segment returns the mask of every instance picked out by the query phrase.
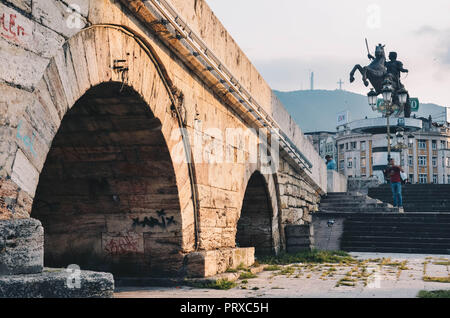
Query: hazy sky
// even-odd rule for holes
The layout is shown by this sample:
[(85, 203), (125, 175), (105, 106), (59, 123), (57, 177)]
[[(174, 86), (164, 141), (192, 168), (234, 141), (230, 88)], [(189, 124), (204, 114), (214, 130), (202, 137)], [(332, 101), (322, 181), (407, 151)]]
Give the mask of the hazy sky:
[(431, 102), (450, 107), (450, 0), (395, 0), (366, 1), (361, 0), (206, 0), (217, 16), (273, 89), (285, 91), (304, 89), (309, 89), (309, 74), (312, 69), (315, 74), (315, 89), (337, 89), (339, 78), (345, 82), (343, 89), (366, 95), (369, 89), (362, 84), (359, 72), (355, 83), (349, 84), (349, 74), (355, 64), (368, 65), (367, 51), (364, 38), (368, 39), (372, 55), (377, 43), (386, 44), (386, 55), (390, 51), (398, 51), (398, 58), (410, 72), (408, 76), (403, 75), (402, 80), (411, 96), (418, 97), (423, 102)]

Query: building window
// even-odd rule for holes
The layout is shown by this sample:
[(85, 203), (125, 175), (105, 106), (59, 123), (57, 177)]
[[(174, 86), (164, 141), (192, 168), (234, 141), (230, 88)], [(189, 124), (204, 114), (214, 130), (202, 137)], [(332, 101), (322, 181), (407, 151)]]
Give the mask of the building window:
[(419, 161), (418, 165), (424, 167), (428, 166), (427, 165), (427, 157), (425, 156), (419, 156)]
[(444, 141), (440, 141), (440, 146), (441, 144), (440, 148), (442, 149), (446, 149), (446, 142)]
[(351, 142), (351, 149), (353, 150), (357, 149), (357, 142)]
[(432, 157), (432, 163), (433, 167), (437, 167), (438, 165), (438, 161), (437, 163), (438, 159), (437, 161), (438, 158), (436, 157)]
[(352, 158), (348, 158), (347, 161), (347, 166), (348, 168), (352, 168), (353, 166), (353, 162)]
[(349, 150), (349, 145), (347, 142), (345, 145), (346, 150)]
[(418, 140), (418, 148), (424, 150), (422, 149), (426, 149), (428, 147), (426, 146), (427, 144), (426, 140)]
[(438, 175), (434, 174), (433, 177), (433, 183), (436, 184), (438, 183)]
[(428, 183), (427, 176), (427, 174), (419, 174), (419, 183), (424, 184)]
[(332, 143), (328, 143), (326, 146), (326, 152), (329, 153), (333, 152), (333, 145)]
[(409, 180), (407, 180), (411, 183), (413, 183), (414, 179), (414, 175), (413, 174), (409, 174)]
[(447, 157), (446, 160), (446, 166), (449, 167), (450, 167), (450, 157)]
[(345, 166), (345, 161), (344, 160), (340, 160), (339, 163), (339, 168), (340, 170), (344, 170)]
[(408, 156), (408, 166), (413, 166), (413, 156)]
[(436, 140), (432, 140), (432, 150), (437, 150), (437, 141)]
[(361, 167), (366, 167), (366, 158), (362, 158), (361, 161)]
[(361, 141), (360, 148), (361, 146), (361, 151), (365, 151), (366, 149), (366, 142), (365, 141)]

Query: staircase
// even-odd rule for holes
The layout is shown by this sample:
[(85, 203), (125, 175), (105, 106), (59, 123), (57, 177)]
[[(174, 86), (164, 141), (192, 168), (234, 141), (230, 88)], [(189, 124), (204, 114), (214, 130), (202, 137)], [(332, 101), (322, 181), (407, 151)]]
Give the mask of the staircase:
[(380, 201), (359, 193), (329, 193), (326, 197), (322, 198), (319, 208), (319, 212), (338, 212), (342, 213), (347, 212), (359, 213), (380, 212), (398, 212), (398, 208), (394, 208), (391, 204)]
[[(402, 186), (402, 192), (403, 204), (405, 212), (450, 212), (450, 184), (410, 184)], [(370, 188), (368, 192), (369, 196), (391, 204), (393, 203), (392, 193), (389, 183), (375, 188)]]
[(397, 213), (378, 213), (352, 214), (347, 217), (344, 222), (344, 229), (341, 241), (341, 249), (346, 251), (359, 252), (377, 252), (439, 254), (450, 254), (450, 213), (407, 213), (403, 214)]
[(398, 209), (392, 206), (392, 195), (389, 184), (369, 189), (369, 197), (358, 193), (330, 193), (322, 199), (317, 216), (329, 220), (336, 220), (333, 233), (339, 232), (340, 236), (334, 238), (340, 240), (340, 248), (345, 251), (358, 252), (405, 253), (440, 254), (450, 254), (450, 185), (407, 185), (403, 187), (403, 196), (405, 213), (398, 213)]

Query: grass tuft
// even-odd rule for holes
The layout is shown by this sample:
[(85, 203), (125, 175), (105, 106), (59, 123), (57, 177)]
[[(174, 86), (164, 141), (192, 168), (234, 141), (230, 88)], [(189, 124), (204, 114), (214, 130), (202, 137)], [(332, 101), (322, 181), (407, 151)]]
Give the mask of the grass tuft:
[(429, 282), (437, 282), (446, 283), (450, 283), (450, 276), (444, 277), (438, 277), (424, 276), (423, 279), (424, 281)]
[(344, 264), (353, 263), (357, 261), (347, 253), (342, 251), (325, 251), (313, 250), (311, 251), (307, 251), (294, 254), (281, 253), (276, 256), (267, 256), (261, 257), (258, 261), (263, 264), (276, 265), (285, 265), (297, 263), (321, 263), (340, 263)]
[(250, 272), (242, 272), (240, 275), (239, 279), (242, 279), (240, 280), (245, 279), (243, 280), (248, 279), (255, 278), (258, 276)]
[(276, 271), (281, 270), (281, 267), (278, 265), (268, 265), (270, 266), (266, 266), (264, 269), (264, 271)]
[(190, 286), (195, 288), (210, 289), (228, 290), (233, 288), (237, 286), (237, 284), (226, 279), (220, 279), (213, 282), (193, 282), (189, 284)]
[(444, 290), (428, 291), (422, 290), (418, 293), (417, 297), (422, 298), (450, 298), (450, 290)]

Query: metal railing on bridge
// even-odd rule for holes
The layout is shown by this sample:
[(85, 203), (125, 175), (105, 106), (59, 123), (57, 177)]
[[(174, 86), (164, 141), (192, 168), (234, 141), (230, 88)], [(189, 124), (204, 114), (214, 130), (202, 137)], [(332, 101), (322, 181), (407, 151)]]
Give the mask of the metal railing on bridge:
[(279, 139), (282, 147), (300, 167), (310, 172), (313, 165), (283, 131), (277, 122), (264, 110), (244, 87), (239, 82), (228, 69), (207, 46), (203, 41), (188, 25), (168, 2), (164, 0), (148, 0), (144, 3), (151, 3), (156, 10), (165, 20), (165, 24), (169, 24), (176, 30), (178, 40), (184, 39), (186, 43), (191, 49), (193, 55), (199, 59), (203, 59), (203, 63), (210, 72), (214, 72), (217, 79), (234, 97), (253, 117), (261, 126), (270, 129)]

